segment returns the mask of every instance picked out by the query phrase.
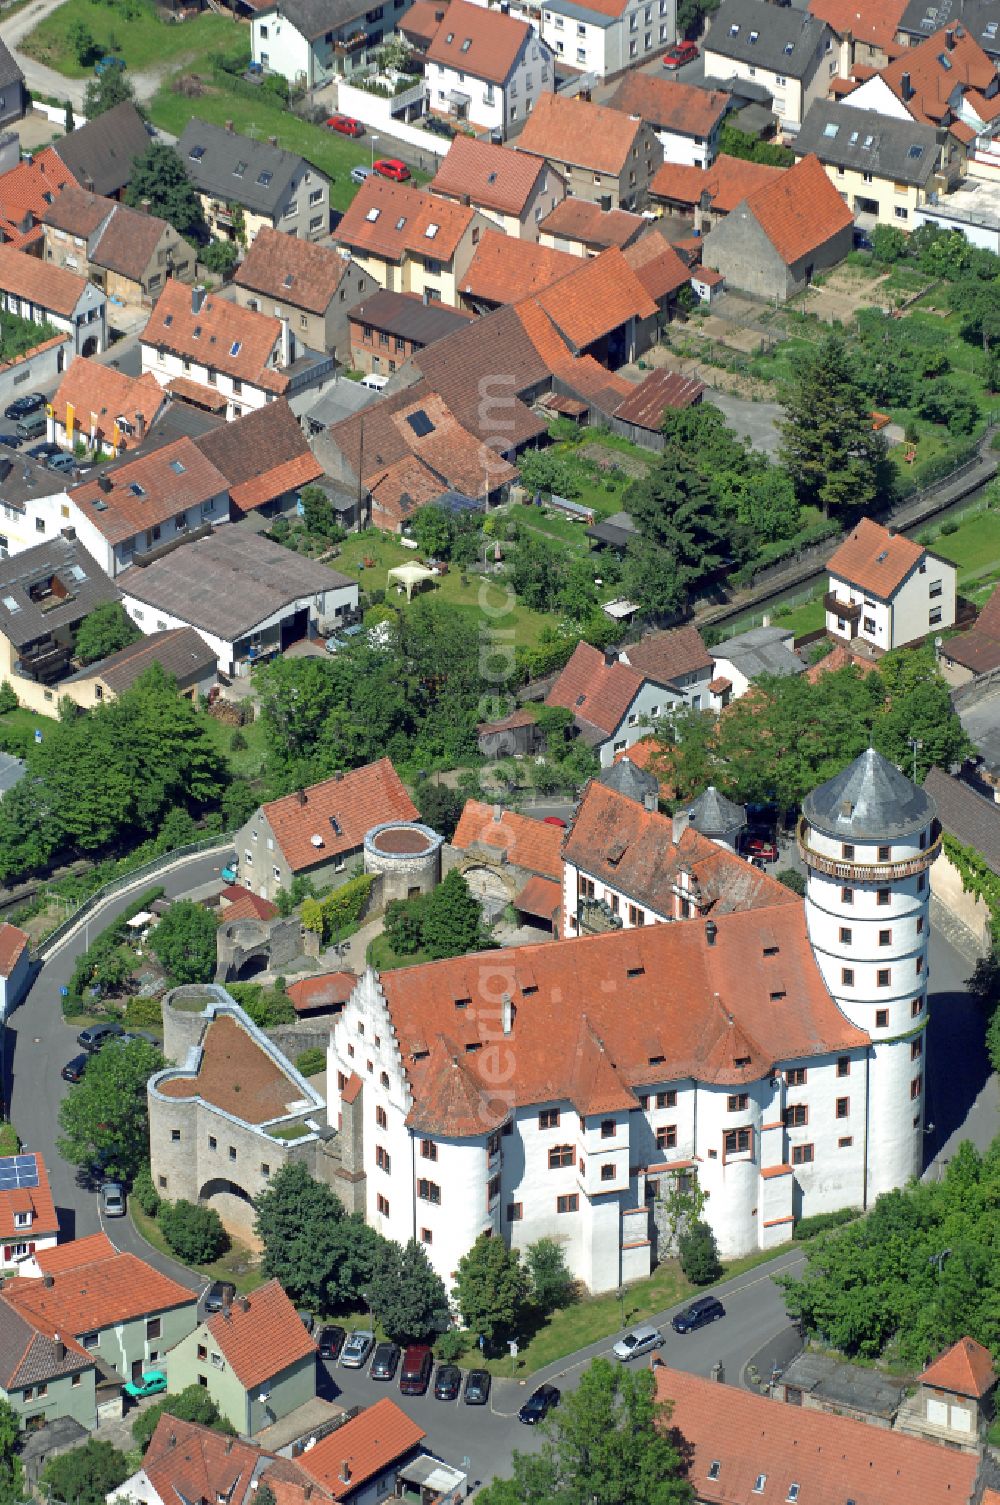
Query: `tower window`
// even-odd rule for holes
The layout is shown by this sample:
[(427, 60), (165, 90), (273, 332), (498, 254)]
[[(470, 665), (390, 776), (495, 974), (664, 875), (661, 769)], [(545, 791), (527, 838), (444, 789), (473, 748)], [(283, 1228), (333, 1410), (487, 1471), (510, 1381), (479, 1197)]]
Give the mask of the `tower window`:
[(850, 1108), (849, 1105), (849, 1098), (845, 1097), (836, 1099), (835, 1114), (837, 1119), (846, 1119), (849, 1115)]
[(910, 1092), (911, 1100), (916, 1100), (920, 1097), (922, 1089), (922, 1075), (918, 1075), (911, 1082)]
[(911, 1007), (911, 1017), (919, 1017), (923, 1009), (923, 998), (919, 997), (912, 1000)]
[(891, 855), (891, 848), (887, 845), (882, 845), (878, 847), (878, 862), (889, 862)]
[(917, 975), (921, 975), (923, 971), (923, 957), (916, 957), (916, 971)]
[(881, 888), (877, 890), (877, 904), (880, 906), (889, 906), (891, 899), (891, 891), (887, 888)]
[(841, 982), (843, 986), (854, 986), (854, 968), (842, 968)]
[(911, 1042), (911, 1061), (919, 1060), (922, 1056), (923, 1048), (923, 1042), (922, 1037), (918, 1037), (917, 1039)]
[(852, 945), (852, 929), (849, 927), (840, 927), (839, 934), (840, 943), (844, 945)]
[(877, 1009), (875, 1017), (875, 1023), (877, 1028), (888, 1028), (889, 1022), (889, 1013), (888, 1009)]
[(880, 929), (878, 943), (880, 947), (886, 947), (892, 945), (892, 933), (890, 929)]
[(855, 848), (853, 844), (845, 843), (842, 846), (842, 858), (845, 860), (853, 860), (855, 855)]
[(841, 894), (841, 901), (845, 904), (853, 904), (854, 900), (854, 890), (850, 887), (842, 887)]
[(891, 969), (877, 969), (876, 978), (877, 987), (889, 987), (891, 984)]
[(917, 892), (923, 892), (926, 887), (926, 873), (919, 873), (917, 880)]
[(850, 1075), (851, 1063), (849, 1056), (840, 1056), (837, 1061), (836, 1073), (839, 1078), (843, 1078)]

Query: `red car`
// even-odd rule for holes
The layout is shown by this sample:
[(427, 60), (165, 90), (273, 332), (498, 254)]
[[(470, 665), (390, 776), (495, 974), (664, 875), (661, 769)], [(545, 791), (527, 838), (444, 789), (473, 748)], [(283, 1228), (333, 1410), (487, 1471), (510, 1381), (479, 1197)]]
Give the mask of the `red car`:
[(327, 119), (326, 126), (331, 129), (347, 136), (356, 138), (364, 135), (364, 125), (354, 118), (343, 115), (335, 115)]
[(400, 159), (379, 159), (374, 162), (374, 171), (380, 175), (398, 182), (403, 182), (409, 179), (411, 175), (408, 167)]
[(565, 829), (567, 824), (565, 820), (557, 816), (551, 815), (543, 818), (543, 823), (549, 824), (561, 828)]
[(743, 849), (745, 854), (751, 857), (759, 857), (765, 862), (778, 861), (778, 849), (775, 843), (768, 838), (760, 835), (748, 835), (743, 842)]
[(678, 43), (666, 53), (663, 59), (663, 67), (672, 70), (677, 69), (694, 60), (699, 56), (699, 49), (694, 42), (686, 40)]

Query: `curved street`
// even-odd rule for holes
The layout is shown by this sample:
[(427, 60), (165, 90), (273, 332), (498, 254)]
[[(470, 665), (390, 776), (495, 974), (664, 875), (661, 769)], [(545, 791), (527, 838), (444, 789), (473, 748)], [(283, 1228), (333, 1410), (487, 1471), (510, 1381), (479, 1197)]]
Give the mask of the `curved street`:
[[(11, 1117), (25, 1145), (45, 1155), (64, 1240), (93, 1233), (101, 1227), (96, 1196), (57, 1154), (58, 1109), (63, 1096), (73, 1089), (60, 1078), (61, 1067), (76, 1051), (76, 1025), (62, 1018), (59, 989), (67, 984), (77, 956), (88, 944), (90, 931), (102, 929), (144, 888), (161, 881), (169, 897), (177, 897), (218, 881), (225, 850), (184, 859), (161, 878), (142, 877), (111, 899), (58, 946), (39, 971), (25, 1000), (8, 1024), (4, 1083)], [(320, 1393), (345, 1405), (368, 1404), (388, 1394), (427, 1430), (430, 1447), (448, 1461), (468, 1467), (472, 1478), (484, 1481), (508, 1471), (512, 1449), (529, 1450), (540, 1443), (538, 1432), (520, 1425), (515, 1414), (532, 1386), (545, 1380), (571, 1389), (590, 1360), (609, 1352), (618, 1332), (553, 1363), (527, 1380), (496, 1379), (489, 1407), (477, 1408), (400, 1395), (397, 1386), (373, 1382), (366, 1373), (326, 1364)], [(929, 1112), (937, 1121), (928, 1145), (929, 1175), (949, 1159), (959, 1138), (970, 1137), (983, 1149), (995, 1134), (997, 1091), (986, 1062), (978, 1009), (963, 987), (972, 966), (937, 929), (932, 936), (932, 1019), (928, 1071)], [(654, 1318), (667, 1334), (661, 1356), (668, 1365), (706, 1376), (721, 1362), (726, 1383), (739, 1384), (751, 1359), (765, 1378), (774, 1362), (783, 1365), (796, 1345), (773, 1275), (801, 1266), (802, 1251), (794, 1247), (716, 1288), (728, 1312), (719, 1324), (680, 1338), (669, 1330), (670, 1309)], [(107, 1229), (117, 1247), (133, 1251), (195, 1291), (205, 1284), (196, 1274), (147, 1245), (126, 1217)]]

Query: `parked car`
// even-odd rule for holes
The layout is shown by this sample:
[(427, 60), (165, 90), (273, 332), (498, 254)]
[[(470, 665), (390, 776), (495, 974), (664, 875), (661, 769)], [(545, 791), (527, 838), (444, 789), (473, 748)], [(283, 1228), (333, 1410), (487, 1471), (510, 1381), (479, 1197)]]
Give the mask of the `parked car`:
[(25, 417), (47, 405), (45, 395), (38, 393), (29, 393), (17, 398), (5, 408), (4, 415), (6, 419), (14, 420)]
[(745, 836), (742, 842), (742, 849), (745, 855), (756, 858), (760, 858), (767, 862), (777, 861), (779, 854), (777, 845), (771, 837), (757, 833), (752, 833)]
[(665, 54), (663, 60), (663, 66), (670, 70), (675, 70), (695, 60), (699, 55), (699, 49), (694, 42), (685, 40), (678, 43)]
[(117, 70), (124, 70), (126, 66), (125, 60), (120, 56), (112, 54), (102, 56), (95, 65), (95, 74), (100, 76), (109, 71)]
[(464, 1402), (468, 1405), (484, 1405), (488, 1402), (491, 1386), (491, 1377), (488, 1371), (477, 1369), (469, 1371), (465, 1381)]
[(373, 164), (375, 172), (381, 176), (399, 182), (403, 182), (409, 179), (411, 175), (408, 167), (399, 159), (387, 158), (385, 159), (377, 159)]
[(61, 1075), (64, 1080), (71, 1083), (78, 1083), (83, 1077), (89, 1058), (88, 1053), (84, 1052), (75, 1056), (62, 1068)]
[(456, 1365), (444, 1364), (439, 1366), (435, 1379), (434, 1394), (436, 1399), (449, 1402), (457, 1400), (461, 1390), (462, 1378), (461, 1370)]
[(57, 444), (51, 441), (44, 441), (31, 447), (27, 452), (28, 457), (39, 462), (47, 462), (56, 456), (63, 453)]
[(613, 1347), (613, 1352), (618, 1359), (624, 1362), (660, 1348), (665, 1341), (661, 1332), (652, 1324), (641, 1324), (627, 1333)]
[(77, 1038), (77, 1042), (87, 1053), (93, 1053), (97, 1051), (111, 1039), (120, 1036), (124, 1033), (122, 1026), (114, 1023), (100, 1023), (89, 1026), (81, 1031)]
[(351, 169), (350, 174), (351, 181), (356, 184), (363, 184), (368, 178), (374, 174), (374, 168), (367, 165), (362, 164), (356, 166)]
[(549, 1384), (543, 1384), (534, 1391), (518, 1412), (519, 1421), (527, 1425), (535, 1425), (544, 1419), (560, 1400), (560, 1390)]
[(433, 1364), (432, 1352), (428, 1345), (410, 1345), (405, 1349), (400, 1375), (399, 1386), (401, 1394), (412, 1395), (421, 1395), (426, 1392), (430, 1380)]
[(124, 1217), (126, 1210), (124, 1190), (118, 1182), (106, 1182), (101, 1185), (99, 1192), (100, 1209), (102, 1214), (105, 1218), (111, 1218)]
[(77, 469), (85, 472), (89, 467), (82, 464), (77, 456), (65, 453), (59, 453), (49, 456), (46, 462), (48, 468), (53, 471), (69, 473)]
[(381, 1342), (376, 1347), (370, 1370), (370, 1376), (371, 1380), (389, 1381), (394, 1377), (400, 1358), (400, 1349), (398, 1345), (392, 1342)]
[(167, 1388), (167, 1379), (165, 1374), (158, 1370), (152, 1370), (141, 1375), (139, 1381), (130, 1381), (125, 1384), (124, 1389), (126, 1395), (133, 1399), (139, 1399), (165, 1392)]
[(364, 125), (359, 121), (349, 116), (337, 114), (327, 119), (326, 124), (328, 128), (347, 136), (357, 138), (364, 135)]
[(420, 122), (423, 128), (437, 135), (453, 139), (456, 134), (455, 128), (446, 121), (436, 116), (430, 115)]
[(671, 1324), (675, 1332), (682, 1334), (693, 1331), (725, 1316), (724, 1306), (717, 1297), (707, 1296), (698, 1299), (683, 1311), (672, 1318)]
[(374, 1344), (374, 1335), (371, 1331), (359, 1329), (351, 1333), (342, 1351), (340, 1363), (347, 1368), (361, 1368), (365, 1363)]
[(567, 822), (558, 816), (550, 815), (543, 818), (543, 823), (549, 824), (564, 829), (566, 828)]
[(0, 444), (12, 449), (16, 449), (20, 447), (22, 441), (18, 435), (14, 432), (0, 433)]
[(227, 1300), (231, 1302), (235, 1296), (235, 1287), (231, 1282), (215, 1281), (208, 1289), (204, 1299), (204, 1309), (207, 1314), (217, 1313), (223, 1310)]
[(343, 1327), (336, 1325), (324, 1325), (320, 1331), (317, 1340), (320, 1359), (335, 1361), (340, 1354), (346, 1337), (346, 1332)]

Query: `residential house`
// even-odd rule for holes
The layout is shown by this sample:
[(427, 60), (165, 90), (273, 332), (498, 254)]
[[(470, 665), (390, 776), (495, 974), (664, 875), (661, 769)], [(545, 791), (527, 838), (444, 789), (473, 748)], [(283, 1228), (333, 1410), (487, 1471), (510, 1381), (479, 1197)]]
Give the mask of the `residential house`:
[(938, 647), (938, 660), (943, 676), (952, 686), (959, 687), (982, 675), (987, 675), (1000, 667), (1000, 587), (995, 587), (982, 607), (974, 624), (968, 631), (950, 637)]
[(547, 918), (550, 923), (561, 902), (562, 861), (560, 851), (566, 832), (562, 827), (492, 804), (470, 799), (466, 803), (450, 844), (445, 866), (458, 867), (474, 895), (483, 903), (497, 910), (510, 903), (523, 914), (527, 902), (534, 918)]
[(693, 709), (708, 708), (708, 683), (713, 674), (713, 659), (697, 628), (691, 624), (643, 636), (635, 643), (623, 645), (618, 651), (621, 662), (673, 688), (686, 704)]
[(677, 37), (676, 0), (548, 0), (542, 7), (542, 36), (552, 48), (560, 64), (577, 72), (592, 74), (601, 79), (611, 78), (665, 50)]
[(40, 460), (33, 460), (21, 452), (0, 447), (0, 511), (3, 517), (0, 536), (0, 560), (7, 560), (59, 533), (68, 518), (68, 506), (65, 499), (66, 478), (54, 472)]
[(448, 403), (425, 382), (419, 382), (330, 427), (316, 447), (327, 475), (365, 498), (371, 525), (393, 532), (401, 532), (419, 506), (438, 501), (449, 491), (455, 491), (485, 507), (498, 503), (518, 474), (514, 466), (492, 447), (464, 426)]
[(133, 1254), (117, 1252), (104, 1232), (36, 1252), (35, 1258), (43, 1277), (39, 1279), (20, 1278), (6, 1284), (0, 1298), (29, 1322), (53, 1326), (68, 1343), (71, 1338), (90, 1356), (106, 1365), (122, 1379), (135, 1379), (158, 1362), (194, 1329), (197, 1319), (197, 1295)]
[(260, 141), (195, 117), (189, 120), (176, 145), (200, 198), (211, 233), (251, 245), (261, 227), (266, 225), (302, 240), (320, 240), (330, 232), (329, 178), (301, 156), (279, 148), (275, 139)]
[(114, 458), (142, 442), (152, 426), (168, 405), (169, 399), (151, 374), (135, 377), (129, 376), (114, 367), (80, 356), (68, 367), (48, 408), (47, 440), (70, 452), (82, 442), (92, 453)]
[(270, 517), (298, 506), (302, 488), (321, 479), (324, 471), (313, 454), (293, 413), (284, 399), (278, 399), (264, 407), (250, 412), (230, 424), (219, 425), (196, 441), (197, 448), (225, 479), (228, 489), (231, 520), (237, 521), (251, 511)]
[(796, 130), (815, 99), (824, 98), (838, 70), (837, 36), (824, 20), (806, 11), (769, 5), (764, 0), (722, 0), (703, 48), (705, 76), (714, 79), (750, 79), (770, 91), (774, 112), (785, 129)]
[[(74, 178), (51, 146), (22, 161), (15, 157), (16, 164), (0, 176), (0, 241), (11, 248), (41, 256), (44, 244), (43, 220), (69, 185), (74, 185)], [(0, 55), (0, 72), (2, 72), (2, 55)]]
[(705, 266), (721, 273), (728, 285), (776, 301), (785, 301), (809, 285), (813, 277), (844, 260), (853, 245), (853, 216), (816, 156), (805, 156), (773, 182), (755, 192), (712, 228), (706, 239), (701, 258)]
[(631, 666), (621, 659), (616, 649), (599, 650), (581, 641), (547, 695), (544, 704), (570, 709), (581, 737), (595, 751), (602, 767), (610, 766), (616, 753), (644, 736), (651, 725), (684, 697), (657, 671), (651, 673)]
[(776, 625), (762, 625), (717, 643), (711, 650), (715, 673), (708, 687), (713, 700), (710, 708), (718, 710), (746, 694), (753, 682), (761, 676), (788, 677), (805, 672), (806, 664), (794, 651), (794, 632)]
[(894, 1424), (900, 1433), (914, 1435), (945, 1447), (980, 1457), (987, 1431), (994, 1417), (997, 1376), (990, 1350), (965, 1335), (936, 1358), (919, 1374), (917, 1392), (904, 1399)]
[(194, 627), (215, 651), (219, 671), (227, 675), (247, 675), (255, 662), (286, 649), (293, 642), (328, 634), (351, 619), (358, 608), (358, 582), (245, 529), (222, 527), (130, 573), (123, 592), (123, 607), (146, 634), (183, 626)]
[(663, 160), (663, 150), (651, 125), (577, 96), (553, 95), (542, 97), (518, 138), (517, 148), (545, 159), (565, 180), (568, 194), (591, 201), (606, 209), (642, 209), (646, 205), (650, 183)]
[(158, 297), (168, 279), (184, 282), (194, 281), (197, 254), (168, 221), (152, 214), (146, 209), (133, 209), (118, 205), (100, 236), (90, 262), (90, 278), (118, 304), (147, 307)]
[(388, 757), (378, 760), (258, 807), (235, 838), (241, 883), (273, 901), (282, 889), (288, 889), (295, 876), (308, 876), (320, 886), (338, 885), (348, 878), (351, 865), (361, 859), (365, 834), (373, 827), (386, 822), (419, 820), (419, 814)]
[(92, 355), (100, 353), (107, 344), (106, 296), (84, 277), (43, 262), (36, 257), (0, 244), (0, 302), (7, 311), (37, 324), (48, 324), (58, 331), (72, 335), (74, 354)]
[(52, 151), (52, 156), (66, 178), (66, 184), (39, 216), (43, 240), (45, 261), (89, 277), (91, 256), (117, 205), (117, 201), (79, 188), (72, 176)]
[(707, 170), (665, 161), (650, 183), (650, 201), (667, 216), (693, 216), (696, 230), (703, 234), (747, 197), (766, 185), (777, 181), (785, 169), (748, 161), (721, 154)]
[[(323, 1112), (323, 1099), (220, 985), (174, 989), (166, 995), (162, 1010), (165, 1058), (176, 1063), (151, 1076), (146, 1090), (150, 1123), (151, 1175), (162, 1196), (210, 1205), (230, 1231), (245, 1239), (253, 1234), (253, 1199), (267, 1190), (271, 1176), (291, 1159), (304, 1160), (315, 1173), (316, 1125)], [(233, 962), (236, 968), (266, 947), (270, 929), (259, 913), (241, 918), (230, 928), (228, 912), (219, 917), (219, 956), (224, 965)], [(171, 1359), (171, 1388), (196, 1381), (190, 1369), (203, 1356), (197, 1352), (203, 1341), (200, 1335), (188, 1348), (184, 1382), (179, 1382)], [(235, 1424), (243, 1430), (246, 1414), (243, 1397), (237, 1394)], [(235, 1402), (230, 1380), (224, 1383), (229, 1404)]]
[[(57, 535), (0, 562), (0, 680), (9, 680), (22, 707), (55, 718), (63, 691), (60, 685), (72, 668), (74, 633), (85, 616), (96, 607), (119, 599), (118, 591), (78, 539)], [(85, 704), (93, 705), (92, 695)]]
[(53, 148), (80, 187), (99, 195), (120, 199), (131, 178), (134, 161), (149, 149), (150, 137), (145, 124), (134, 104), (125, 101), (61, 137)]
[[(686, 919), (702, 919), (750, 909), (769, 912), (760, 924), (767, 925), (773, 908), (793, 902), (778, 881), (699, 830), (686, 809), (678, 809), (672, 818), (649, 808), (602, 777), (587, 786), (562, 849), (562, 933), (566, 936), (600, 933), (609, 929), (632, 929)], [(614, 766), (617, 779), (636, 772), (623, 761)]]
[(470, 206), (453, 203), (409, 185), (394, 183), (372, 176), (360, 188), (336, 229), (337, 240), (380, 287), (389, 291), (406, 292), (453, 307), (458, 304), (458, 287), (483, 232), (491, 223)]
[(956, 620), (956, 565), (929, 552), (925, 547), (867, 518), (860, 521), (828, 561), (829, 590), (825, 598), (827, 632), (834, 638), (851, 642), (857, 638), (881, 653), (922, 640), (931, 631), (951, 627)]
[(349, 320), (354, 307), (377, 290), (376, 282), (362, 267), (330, 247), (295, 238), (265, 225), (258, 232), (237, 271), (232, 287), (236, 301), (244, 307), (288, 320), (298, 342), (310, 350), (335, 352), (341, 361), (349, 360)]
[[(564, 249), (554, 249), (551, 244), (528, 240), (513, 241), (500, 231), (491, 229), (484, 233), (460, 284), (463, 307), (482, 314), (506, 304), (517, 303), (550, 286), (577, 268), (577, 256)], [(565, 203), (580, 203), (575, 200), (564, 200)]]
[[(13, 1409), (26, 1432), (61, 1418), (70, 1417), (88, 1430), (97, 1424), (96, 1384), (98, 1369), (95, 1357), (68, 1333), (60, 1331), (58, 1320), (47, 1320), (19, 1311), (0, 1294), (0, 1395)], [(8, 1288), (17, 1282), (7, 1281)]]
[[(338, 1430), (330, 1433), (297, 1459), (298, 1466), (319, 1489), (341, 1505), (364, 1505), (389, 1498), (405, 1465), (414, 1459), (425, 1436), (424, 1430), (387, 1396), (365, 1409)], [(448, 1501), (454, 1499), (449, 1490)]]
[(228, 490), (226, 478), (190, 439), (182, 438), (132, 458), (128, 457), (69, 488), (70, 520), (81, 543), (105, 573), (113, 579), (137, 563), (148, 563), (171, 546), (204, 528), (229, 522)]
[(838, 76), (848, 78), (856, 64), (877, 69), (882, 67), (899, 53), (901, 45), (897, 38), (898, 27), (905, 10), (920, 4), (922, 13), (927, 14), (926, 0), (882, 0), (860, 8), (854, 0), (809, 0), (808, 10), (829, 26), (837, 38), (839, 50)]
[(458, 133), (454, 138), (428, 189), (439, 196), (470, 205), (499, 227), (507, 237), (532, 241), (538, 239), (538, 223), (565, 196), (565, 183), (558, 173), (545, 161), (505, 146)]
[(258, 1448), (237, 1438), (229, 1437), (210, 1427), (177, 1418), (168, 1413), (161, 1416), (137, 1471), (112, 1492), (112, 1500), (127, 1500), (136, 1505), (172, 1505), (179, 1500), (187, 1502), (223, 1502), (227, 1505), (246, 1505), (263, 1459)]
[(182, 396), (189, 394), (225, 404), (226, 419), (232, 420), (250, 409), (259, 408), (287, 390), (288, 380), (282, 368), (290, 364), (292, 339), (287, 320), (279, 320), (207, 293), (201, 285), (191, 288), (169, 279), (140, 338), (143, 373), (152, 372), (159, 384)]
[(723, 121), (730, 106), (730, 94), (643, 72), (629, 71), (608, 103), (628, 116), (639, 116), (653, 127), (662, 146), (664, 162), (671, 162), (703, 169), (711, 166), (717, 156), (719, 135)]
[(79, 670), (63, 682), (68, 686), (88, 684), (93, 687), (93, 704), (113, 700), (132, 687), (153, 664), (157, 664), (176, 681), (178, 693), (190, 701), (207, 694), (217, 683), (216, 655), (194, 629), (185, 627), (155, 633)]
[(552, 51), (527, 20), (465, 0), (451, 0), (426, 52), (425, 73), (429, 110), (472, 125), (475, 129), (500, 133), (504, 137), (528, 117), (538, 100), (555, 89)]
[(201, 1323), (172, 1351), (168, 1385), (175, 1394), (196, 1383), (206, 1389), (221, 1413), (242, 1435), (252, 1436), (316, 1397), (317, 1347), (278, 1280), (272, 1280), (237, 1299)]
[(565, 198), (539, 223), (539, 244), (577, 256), (593, 256), (611, 247), (623, 250), (637, 240), (647, 229), (647, 222), (642, 216), (622, 210), (603, 210), (596, 203), (574, 198)]
[(31, 980), (31, 968), (28, 935), (18, 927), (3, 921), (0, 925), (0, 1023), (6, 1018), (22, 1000)]
[(0, 127), (6, 128), (24, 117), (30, 105), (30, 95), (25, 83), (23, 72), (4, 43), (0, 41)]
[[(2, 1270), (28, 1277), (40, 1275), (35, 1254), (57, 1245), (59, 1225), (45, 1164), (40, 1154), (26, 1151), (18, 1155), (0, 1158), (0, 1244), (2, 1248)], [(26, 978), (28, 937), (8, 923), (0, 926), (0, 992), (21, 972)], [(4, 1018), (14, 1004), (8, 996), (3, 1002), (0, 1018)], [(10, 955), (19, 946), (11, 975), (5, 971)]]
[[(978, 787), (937, 767), (931, 767), (925, 778), (925, 787), (938, 806), (942, 827), (947, 836), (971, 853), (985, 871), (1000, 878), (1000, 807), (985, 786)], [(944, 907), (970, 938), (981, 955), (988, 955), (992, 944), (992, 910), (978, 887), (967, 887), (967, 878), (950, 854), (946, 845), (930, 874), (932, 900)]]
[(877, 73), (863, 79), (847, 96), (852, 107), (925, 124), (945, 133), (940, 168), (949, 187), (955, 187), (965, 172), (967, 158), (975, 149), (989, 156), (995, 152), (995, 137), (1000, 128), (1000, 84), (995, 63), (965, 27), (958, 23), (940, 27), (917, 46), (904, 51)]
[(657, 1401), (670, 1406), (670, 1421), (692, 1450), (688, 1473), (697, 1501), (712, 1505), (735, 1505), (767, 1490), (776, 1500), (822, 1501), (864, 1499), (876, 1477), (887, 1481), (877, 1492), (886, 1501), (920, 1500), (922, 1505), (969, 1505), (980, 1496), (977, 1484), (979, 1458), (848, 1417), (788, 1406), (736, 1387), (727, 1387), (725, 1425), (720, 1425), (718, 1388), (715, 1382), (660, 1365), (655, 1370)]
[(822, 165), (831, 182), (853, 211), (856, 223), (869, 230), (878, 222), (912, 230), (914, 210), (944, 190), (945, 183), (939, 169), (943, 150), (934, 127), (854, 108), (849, 101), (817, 100), (811, 107), (794, 142), (797, 158), (813, 155)]
[(320, 0), (275, 0), (253, 9), (251, 17), (252, 59), (267, 71), (285, 77), (291, 84), (313, 89), (368, 66), (376, 51), (409, 9), (408, 0), (392, 0), (392, 4), (372, 7), (366, 0), (338, 0), (333, 6)]
[[(976, 40), (983, 49), (996, 63), (1000, 64), (1000, 18), (997, 14), (996, 0), (962, 0), (954, 16)], [(934, 10), (922, 0), (908, 0), (896, 24), (896, 42), (900, 51), (916, 47), (940, 26), (945, 17), (941, 10)]]
[[(417, 351), (446, 336), (469, 321), (471, 314), (433, 302), (426, 303), (413, 295), (377, 289), (354, 306), (349, 315), (350, 341), (350, 363), (354, 370), (391, 374)], [(491, 235), (488, 231), (480, 243), (480, 248)]]

